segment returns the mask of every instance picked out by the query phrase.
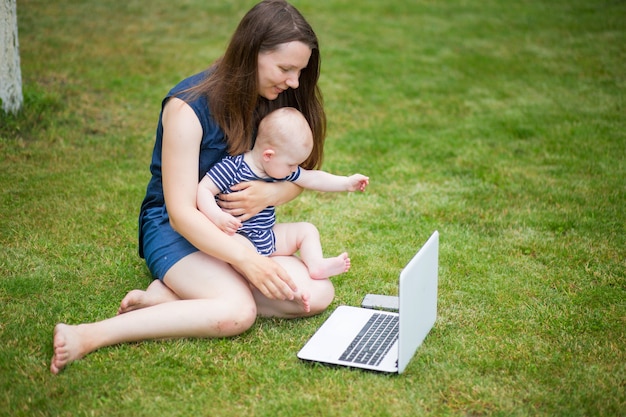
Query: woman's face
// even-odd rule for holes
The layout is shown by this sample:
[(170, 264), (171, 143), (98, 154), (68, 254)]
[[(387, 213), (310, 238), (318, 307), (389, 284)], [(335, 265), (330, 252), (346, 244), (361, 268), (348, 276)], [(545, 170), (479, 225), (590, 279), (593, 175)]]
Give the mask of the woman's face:
[(258, 77), (259, 95), (269, 100), (275, 100), (280, 93), (290, 88), (296, 89), (299, 85), (299, 77), (301, 72), (308, 64), (309, 59), (311, 55), (311, 49), (305, 44), (299, 41), (294, 41), (278, 45), (276, 49), (259, 53), (258, 60)]

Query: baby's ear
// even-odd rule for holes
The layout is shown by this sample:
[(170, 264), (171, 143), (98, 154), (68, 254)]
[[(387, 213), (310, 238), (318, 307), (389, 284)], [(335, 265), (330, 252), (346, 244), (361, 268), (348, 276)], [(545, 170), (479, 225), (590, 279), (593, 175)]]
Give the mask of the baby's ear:
[(265, 161), (269, 161), (275, 154), (275, 151), (271, 149), (267, 149), (263, 151), (263, 158)]

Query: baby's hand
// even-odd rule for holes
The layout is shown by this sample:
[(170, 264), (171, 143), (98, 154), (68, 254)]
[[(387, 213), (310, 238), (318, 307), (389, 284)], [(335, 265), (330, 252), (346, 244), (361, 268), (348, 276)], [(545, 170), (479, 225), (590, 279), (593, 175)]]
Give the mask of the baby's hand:
[(348, 178), (348, 191), (352, 192), (357, 190), (363, 192), (369, 183), (369, 178), (363, 175), (359, 174), (354, 174)]
[(242, 225), (241, 221), (235, 217), (227, 213), (222, 212), (220, 216), (217, 220), (215, 224), (225, 233), (230, 236), (234, 235), (236, 232)]

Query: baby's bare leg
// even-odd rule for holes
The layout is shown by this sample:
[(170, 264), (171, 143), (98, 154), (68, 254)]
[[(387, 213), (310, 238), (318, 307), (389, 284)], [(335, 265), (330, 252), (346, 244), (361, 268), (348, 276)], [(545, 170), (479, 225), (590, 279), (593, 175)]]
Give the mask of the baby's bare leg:
[(274, 232), (276, 236), (276, 253), (273, 255), (290, 255), (299, 251), (302, 259), (309, 271), (311, 279), (325, 279), (346, 272), (351, 268), (350, 259), (345, 251), (336, 257), (324, 258), (323, 254), (318, 230), (313, 224), (305, 222), (299, 223), (279, 223), (274, 226)]

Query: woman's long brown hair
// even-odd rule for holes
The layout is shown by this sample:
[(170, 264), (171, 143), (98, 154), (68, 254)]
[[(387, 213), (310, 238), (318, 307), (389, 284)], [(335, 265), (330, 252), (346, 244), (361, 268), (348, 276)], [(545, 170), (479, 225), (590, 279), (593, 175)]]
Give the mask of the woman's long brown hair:
[[(321, 64), (318, 40), (312, 28), (296, 8), (283, 0), (266, 0), (256, 5), (244, 16), (232, 37), (224, 56), (213, 63), (211, 74), (195, 89), (198, 93), (207, 95), (213, 117), (224, 131), (227, 139), (229, 154), (234, 155), (246, 152), (252, 147), (253, 135), (261, 119), (271, 111), (281, 107), (294, 107), (303, 113), (313, 132), (314, 144), (311, 154), (302, 166), (308, 169), (321, 168), (326, 127), (326, 119), (323, 107), (323, 100), (318, 85)], [(299, 41), (309, 46), (312, 52), (307, 67), (301, 72), (298, 89), (287, 89), (275, 100), (270, 101), (260, 96), (258, 86), (258, 52), (272, 51), (281, 44), (293, 41)]]

